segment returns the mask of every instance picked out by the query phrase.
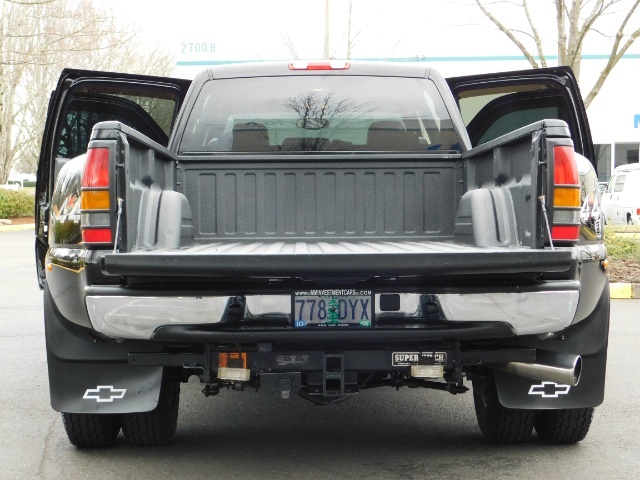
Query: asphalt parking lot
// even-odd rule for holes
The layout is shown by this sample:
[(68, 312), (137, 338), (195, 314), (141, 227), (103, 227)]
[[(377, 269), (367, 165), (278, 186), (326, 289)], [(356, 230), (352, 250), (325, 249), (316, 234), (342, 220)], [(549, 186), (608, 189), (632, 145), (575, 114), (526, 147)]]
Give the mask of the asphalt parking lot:
[(557, 447), (543, 444), (534, 437), (525, 445), (508, 447), (486, 444), (476, 424), (471, 394), (454, 396), (440, 391), (378, 389), (362, 393), (343, 403), (319, 408), (297, 397), (284, 401), (248, 392), (223, 391), (219, 397), (205, 398), (195, 380), (183, 386), (178, 431), (171, 445), (159, 448), (129, 447), (120, 436), (115, 447), (104, 450), (78, 450), (68, 443), (59, 415), (49, 407), (41, 296), (37, 286), (33, 262), (33, 231), (0, 232), (0, 373), (3, 383), (0, 393), (0, 479), (44, 479), (207, 478), (294, 478), (317, 479), (331, 478), (402, 479), (441, 478), (513, 478), (528, 479), (555, 478), (638, 478), (640, 441), (640, 387), (635, 380), (640, 363), (637, 353), (640, 342), (640, 300), (613, 300), (606, 400), (598, 409), (588, 438), (578, 445)]

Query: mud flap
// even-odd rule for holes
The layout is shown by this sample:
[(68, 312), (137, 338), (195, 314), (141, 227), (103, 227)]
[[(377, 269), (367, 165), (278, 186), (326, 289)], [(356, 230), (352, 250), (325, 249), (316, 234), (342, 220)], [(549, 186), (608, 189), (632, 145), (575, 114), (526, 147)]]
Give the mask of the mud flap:
[(606, 350), (597, 355), (582, 358), (582, 373), (578, 386), (565, 385), (521, 377), (510, 373), (495, 371), (495, 379), (499, 400), (504, 407), (516, 409), (565, 409), (595, 407), (601, 404), (604, 398), (606, 362)]
[(44, 312), (50, 396), (52, 407), (59, 412), (74, 413), (127, 413), (151, 411), (158, 405), (163, 368), (156, 366), (130, 366), (128, 362), (128, 354), (131, 350), (139, 352), (159, 352), (163, 345), (150, 342), (119, 342), (107, 339), (101, 340), (91, 335), (91, 330), (66, 320), (56, 308), (47, 286), (45, 284), (44, 303)]
[(56, 411), (71, 413), (126, 413), (151, 411), (158, 405), (163, 370), (162, 367), (132, 367), (125, 363), (63, 363), (48, 355), (49, 381), (51, 404)]

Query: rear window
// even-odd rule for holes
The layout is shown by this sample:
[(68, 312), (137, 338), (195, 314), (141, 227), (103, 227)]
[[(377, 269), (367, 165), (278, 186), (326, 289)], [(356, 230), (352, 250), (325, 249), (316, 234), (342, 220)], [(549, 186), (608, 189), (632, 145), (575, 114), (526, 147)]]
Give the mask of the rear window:
[(380, 151), (408, 151), (459, 150), (458, 140), (439, 92), (431, 80), (411, 78), (304, 75), (297, 76), (249, 78), (212, 80), (204, 84), (189, 118), (180, 148), (181, 153), (238, 152)]

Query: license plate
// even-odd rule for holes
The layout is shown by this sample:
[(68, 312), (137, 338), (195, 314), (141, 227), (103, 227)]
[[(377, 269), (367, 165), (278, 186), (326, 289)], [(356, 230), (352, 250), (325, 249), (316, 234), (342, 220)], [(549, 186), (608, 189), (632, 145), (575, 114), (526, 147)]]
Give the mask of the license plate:
[(374, 309), (373, 292), (370, 290), (328, 289), (324, 290), (297, 291), (292, 293), (292, 315), (295, 327), (329, 327), (352, 326), (371, 327)]

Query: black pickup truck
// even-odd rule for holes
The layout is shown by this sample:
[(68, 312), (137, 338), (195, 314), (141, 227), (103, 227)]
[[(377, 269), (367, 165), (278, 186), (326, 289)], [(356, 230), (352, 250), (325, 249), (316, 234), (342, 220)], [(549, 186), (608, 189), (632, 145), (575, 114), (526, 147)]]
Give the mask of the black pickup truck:
[(534, 430), (543, 441), (572, 444), (585, 438), (596, 406), (603, 402), (609, 317), (609, 294), (594, 154), (587, 118), (573, 74), (565, 67), (445, 79), (426, 65), (332, 61), (225, 65), (207, 69), (192, 81), (65, 69), (51, 98), (38, 171), (35, 244), (38, 280), (43, 290), (51, 405), (62, 414), (70, 442), (82, 448), (111, 445), (120, 431), (134, 445), (156, 445), (169, 441), (176, 430), (181, 382), (197, 375), (208, 397), (235, 390), (287, 399), (294, 394), (321, 405), (378, 387), (424, 387), (461, 395), (472, 385), (479, 429), (491, 442), (525, 442)]

